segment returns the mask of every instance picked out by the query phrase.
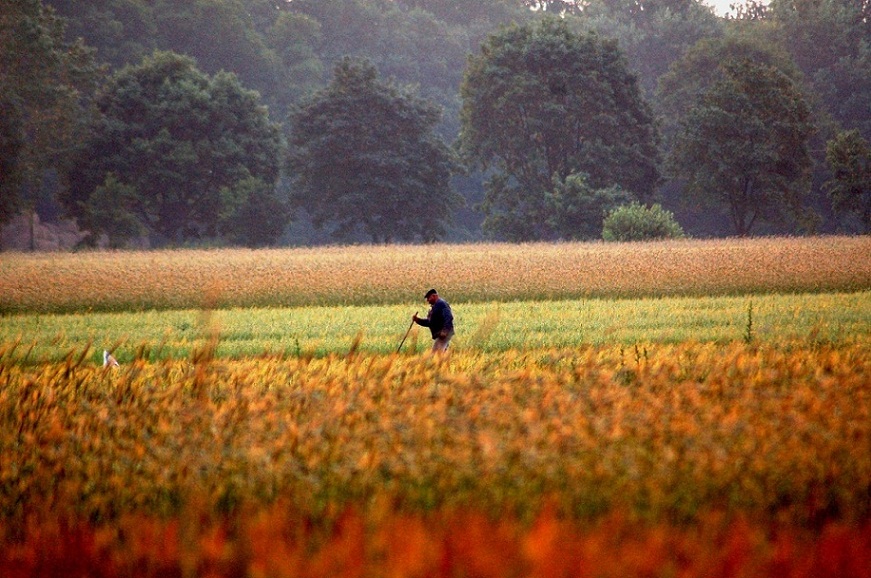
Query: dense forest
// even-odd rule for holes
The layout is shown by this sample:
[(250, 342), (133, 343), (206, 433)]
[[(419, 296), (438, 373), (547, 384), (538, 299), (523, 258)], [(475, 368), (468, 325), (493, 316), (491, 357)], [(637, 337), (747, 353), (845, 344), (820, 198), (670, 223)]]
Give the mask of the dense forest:
[(74, 219), (83, 232), (78, 242), (111, 246), (296, 245), (340, 242), (601, 239), (606, 218), (633, 230), (665, 215), (671, 235), (714, 236), (871, 232), (871, 6), (870, 0), (751, 0), (723, 18), (695, 0), (115, 0), (0, 0), (0, 224), (24, 217), (46, 223)]

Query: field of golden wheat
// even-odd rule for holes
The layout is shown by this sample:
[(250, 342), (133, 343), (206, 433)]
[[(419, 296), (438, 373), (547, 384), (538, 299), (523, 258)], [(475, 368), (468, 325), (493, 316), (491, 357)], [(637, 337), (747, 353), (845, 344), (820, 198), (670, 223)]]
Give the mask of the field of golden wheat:
[(3, 420), (1, 513), (15, 520), (29, 503), (68, 504), (91, 520), (110, 519), (129, 510), (176, 515), (184, 497), (194, 492), (214, 511), (227, 511), (243, 503), (268, 503), (280, 496), (293, 497), (298, 508), (317, 514), (330, 503), (350, 503), (379, 494), (391, 495), (411, 509), (467, 505), (496, 514), (508, 506), (522, 515), (536, 511), (546, 498), (581, 519), (616, 508), (655, 518), (691, 519), (701, 510), (721, 507), (808, 523), (820, 518), (863, 519), (869, 514), (868, 493), (871, 476), (871, 366), (866, 341), (850, 347), (761, 347), (711, 344), (656, 346), (632, 353), (613, 347), (437, 357), (356, 355), (318, 359), (214, 360), (201, 351), (197, 360), (134, 365), (118, 370), (71, 362), (30, 369), (4, 363), (0, 411)]
[[(495, 577), (871, 577), (871, 244), (866, 237), (621, 244), (491, 245), (43, 255), (0, 255), (0, 576)], [(426, 355), (428, 336), (412, 334), (401, 355), (394, 352), (424, 289), (433, 284), (449, 295), (462, 327), (449, 356)], [(101, 351), (108, 346), (121, 358), (121, 368), (102, 368)]]
[[(381, 576), (387, 559), (398, 566), (395, 575), (582, 575), (669, 576), (707, 576), (711, 562), (726, 568), (720, 575), (764, 576), (778, 567), (790, 571), (779, 575), (811, 576), (829, 564), (843, 576), (866, 576), (871, 543), (871, 361), (867, 339), (837, 347), (799, 342), (785, 346), (683, 344), (632, 351), (611, 347), (438, 357), (349, 355), (324, 358), (220, 360), (204, 349), (187, 361), (137, 362), (120, 369), (100, 369), (79, 359), (30, 369), (14, 362), (14, 351), (4, 351), (0, 377), (0, 510), (3, 522), (0, 563), (29, 575), (60, 561), (42, 557), (41, 547), (64, 557), (76, 549), (90, 574), (151, 568), (154, 573), (271, 576)], [(466, 516), (480, 526), (460, 544), (452, 541), (468, 529)], [(405, 525), (417, 530), (408, 543), (394, 532)], [(611, 550), (625, 552), (629, 558), (609, 559)], [(406, 548), (408, 558), (395, 559), (397, 548)], [(517, 566), (504, 563), (505, 547)]]
[(0, 313), (166, 310), (241, 307), (291, 307), (317, 305), (364, 305), (418, 302), (421, 292), (433, 285), (457, 302), (684, 296), (738, 295), (763, 293), (854, 292), (871, 288), (871, 239), (867, 236), (717, 240), (691, 240), (639, 243), (486, 244), (315, 248), (311, 249), (130, 252), (100, 252), (76, 254), (0, 254)]

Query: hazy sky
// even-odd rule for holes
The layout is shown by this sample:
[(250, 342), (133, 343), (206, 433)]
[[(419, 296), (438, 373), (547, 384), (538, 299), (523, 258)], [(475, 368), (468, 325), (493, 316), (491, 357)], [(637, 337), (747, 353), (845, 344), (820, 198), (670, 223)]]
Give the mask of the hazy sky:
[(730, 4), (739, 4), (743, 3), (743, 0), (703, 0), (705, 4), (709, 5), (714, 7), (716, 13), (721, 16), (725, 15), (729, 10)]
[(734, 4), (737, 0), (704, 0), (708, 6), (713, 6), (715, 11), (721, 16), (729, 11), (729, 4)]

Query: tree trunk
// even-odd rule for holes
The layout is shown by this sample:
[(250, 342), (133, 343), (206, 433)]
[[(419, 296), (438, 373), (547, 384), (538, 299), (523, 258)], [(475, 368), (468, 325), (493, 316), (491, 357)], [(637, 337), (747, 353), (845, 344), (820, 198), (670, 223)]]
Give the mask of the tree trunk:
[(29, 209), (29, 246), (30, 252), (36, 252), (35, 233), (35, 227), (36, 211), (33, 209)]

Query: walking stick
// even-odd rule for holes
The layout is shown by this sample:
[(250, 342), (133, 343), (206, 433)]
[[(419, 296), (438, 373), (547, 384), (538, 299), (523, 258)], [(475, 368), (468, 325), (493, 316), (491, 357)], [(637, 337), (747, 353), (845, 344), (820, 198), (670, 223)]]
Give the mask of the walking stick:
[[(399, 353), (404, 342), (408, 336), (414, 324), (414, 320), (412, 318), (412, 321), (405, 335), (400, 343), (396, 353)], [(415, 312), (415, 315), (417, 315), (417, 312)]]

